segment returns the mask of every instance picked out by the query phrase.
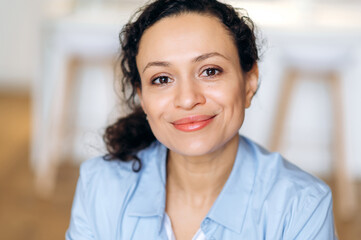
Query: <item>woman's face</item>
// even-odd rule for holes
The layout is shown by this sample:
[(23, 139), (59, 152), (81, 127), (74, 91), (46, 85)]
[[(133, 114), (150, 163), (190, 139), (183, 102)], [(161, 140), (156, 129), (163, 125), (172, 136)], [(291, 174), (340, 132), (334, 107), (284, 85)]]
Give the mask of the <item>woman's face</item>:
[(173, 152), (188, 156), (199, 156), (211, 153), (224, 147), (232, 138), (236, 137), (244, 119), (245, 108), (249, 107), (253, 95), (257, 88), (258, 74), (257, 65), (248, 73), (244, 74), (240, 66), (237, 48), (232, 38), (223, 25), (217, 18), (205, 15), (190, 13), (192, 14), (183, 14), (162, 19), (145, 31), (140, 42), (138, 54), (136, 58), (137, 66), (141, 79), (141, 89), (137, 90), (144, 111), (147, 115), (150, 126), (156, 138)]

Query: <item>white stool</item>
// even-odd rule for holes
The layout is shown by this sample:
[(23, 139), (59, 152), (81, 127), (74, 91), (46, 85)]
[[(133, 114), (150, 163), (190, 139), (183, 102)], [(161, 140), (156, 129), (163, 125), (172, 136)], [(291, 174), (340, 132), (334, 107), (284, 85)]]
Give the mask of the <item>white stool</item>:
[(127, 9), (120, 11), (116, 9), (112, 9), (108, 11), (92, 12), (88, 14), (80, 12), (60, 19), (56, 19), (45, 24), (43, 31), (42, 60), (42, 66), (39, 78), (34, 84), (33, 93), (33, 136), (31, 150), (31, 162), (35, 175), (35, 186), (39, 196), (48, 197), (52, 194), (56, 181), (57, 169), (63, 157), (62, 152), (62, 146), (65, 140), (65, 127), (68, 123), (66, 121), (66, 110), (69, 106), (69, 102), (70, 94), (76, 80), (76, 73), (81, 65), (84, 63), (104, 64), (108, 66), (113, 63), (114, 58), (118, 52), (119, 46), (118, 34), (122, 26), (127, 20), (131, 10)]
[(286, 116), (292, 96), (302, 76), (309, 75), (318, 80), (324, 80), (330, 87), (331, 105), (332, 103), (334, 128), (333, 141), (333, 148), (332, 148), (334, 160), (333, 165), (333, 172), (335, 183), (335, 190), (334, 194), (338, 204), (339, 214), (343, 220), (347, 220), (354, 216), (355, 210), (357, 206), (356, 195), (354, 186), (346, 167), (346, 161), (344, 139), (343, 107), (342, 80), (338, 71), (343, 62), (347, 57), (347, 51), (341, 48), (337, 48), (326, 46), (318, 46), (303, 44), (299, 44), (301, 45), (282, 47), (283, 55), (283, 59), (286, 64), (286, 71), (285, 76), (281, 84), (281, 90), (279, 100), (278, 109), (274, 123), (270, 144), (271, 151), (279, 151), (283, 135)]

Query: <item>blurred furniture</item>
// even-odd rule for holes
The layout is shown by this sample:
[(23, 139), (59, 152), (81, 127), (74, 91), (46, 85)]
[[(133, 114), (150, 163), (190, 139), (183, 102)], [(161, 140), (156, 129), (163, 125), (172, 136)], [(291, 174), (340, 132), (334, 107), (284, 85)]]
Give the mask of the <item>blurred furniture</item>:
[(284, 45), (281, 49), (283, 56), (283, 60), (286, 66), (285, 76), (282, 81), (278, 104), (270, 141), (270, 147), (272, 151), (279, 151), (284, 133), (287, 114), (292, 98), (299, 83), (305, 75), (309, 76), (311, 80), (323, 81), (329, 86), (333, 117), (332, 151), (333, 161), (332, 167), (336, 190), (334, 194), (337, 199), (338, 207), (340, 216), (345, 220), (352, 218), (355, 212), (357, 206), (355, 188), (354, 184), (348, 172), (345, 151), (345, 130), (343, 118), (344, 116), (344, 108), (342, 82), (339, 71), (349, 57), (349, 52), (348, 45), (336, 46), (332, 44), (328, 46), (323, 42), (321, 46), (316, 46), (318, 41), (313, 41), (312, 37), (309, 39), (298, 36), (297, 40), (302, 40), (302, 44), (296, 46)]
[(64, 157), (64, 146), (66, 142), (65, 134), (68, 117), (67, 115), (70, 104), (69, 100), (73, 90), (79, 68), (82, 64), (90, 62), (92, 63), (109, 65), (113, 63), (114, 58), (118, 51), (119, 45), (118, 35), (122, 26), (127, 20), (132, 9), (112, 9), (91, 9), (91, 11), (76, 11), (67, 16), (48, 20), (43, 26), (42, 31), (42, 62), (38, 81), (34, 81), (33, 94), (33, 136), (31, 150), (31, 163), (35, 173), (35, 183), (36, 189), (40, 196), (49, 197), (54, 189), (56, 178), (58, 165)]

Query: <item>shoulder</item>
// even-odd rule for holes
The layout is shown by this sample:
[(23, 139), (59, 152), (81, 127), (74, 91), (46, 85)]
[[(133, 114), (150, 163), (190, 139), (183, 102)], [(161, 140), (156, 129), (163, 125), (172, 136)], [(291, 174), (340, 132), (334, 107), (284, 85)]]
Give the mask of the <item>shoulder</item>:
[(331, 190), (323, 181), (301, 169), (297, 166), (284, 158), (278, 153), (273, 153), (266, 150), (257, 144), (246, 138), (245, 141), (247, 143), (256, 164), (256, 173), (254, 191), (262, 199), (274, 202), (274, 207), (284, 208), (286, 204), (291, 204), (291, 200), (316, 205), (321, 199), (331, 196)]
[[(111, 233), (116, 227), (120, 212), (124, 211), (138, 186), (140, 180), (144, 174), (143, 168), (138, 172), (134, 172), (132, 168), (133, 161), (128, 162), (117, 160), (106, 161), (103, 156), (98, 156), (90, 159), (82, 163), (80, 169), (80, 174), (73, 205), (73, 209), (84, 209), (85, 214), (89, 220), (90, 224), (94, 226), (103, 234)], [(143, 167), (147, 167), (154, 157), (152, 156), (154, 146), (151, 146), (139, 152), (138, 155), (142, 161)]]
[(100, 213), (99, 209), (108, 209), (108, 207), (113, 208), (116, 206), (115, 200), (119, 202), (123, 202), (137, 178), (137, 173), (132, 171), (132, 162), (122, 162), (118, 160), (113, 160), (111, 161), (105, 160), (103, 156), (99, 156), (94, 158), (93, 158), (86, 161), (81, 165), (77, 191), (83, 196), (85, 205), (91, 213), (91, 215), (98, 217), (104, 213)]
[(111, 161), (105, 160), (104, 156), (99, 156), (90, 159), (81, 164), (80, 169), (80, 176), (83, 180), (85, 185), (91, 184), (92, 182), (96, 182), (101, 179), (108, 180), (115, 179), (119, 180), (122, 179), (126, 179), (132, 172), (132, 162), (124, 162), (117, 160), (113, 160)]
[(263, 225), (261, 227), (267, 236), (271, 236), (272, 239), (334, 239), (332, 204), (332, 196), (330, 188), (323, 181), (301, 169), (292, 163), (283, 158), (279, 153), (273, 153), (269, 152), (247, 138), (243, 139), (254, 164), (255, 177), (250, 204), (252, 217), (256, 219), (263, 219)]
[[(122, 161), (118, 159), (110, 160), (105, 160), (104, 156), (98, 156), (87, 160), (81, 164), (80, 169), (80, 177), (84, 185), (89, 188), (94, 188), (106, 190), (114, 185), (118, 185), (116, 187), (124, 188), (136, 182), (138, 178), (142, 173), (142, 171), (138, 172), (133, 172), (133, 161)], [(150, 146), (138, 152), (137, 155), (142, 161), (142, 168), (143, 168), (150, 164), (148, 163), (157, 157), (153, 156), (156, 154), (156, 144), (155, 143)]]

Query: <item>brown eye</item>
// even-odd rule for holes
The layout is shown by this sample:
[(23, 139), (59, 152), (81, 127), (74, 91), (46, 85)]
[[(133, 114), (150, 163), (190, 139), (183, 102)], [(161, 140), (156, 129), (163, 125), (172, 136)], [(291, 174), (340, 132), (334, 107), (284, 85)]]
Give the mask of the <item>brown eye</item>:
[(169, 77), (165, 76), (160, 76), (152, 80), (152, 84), (159, 85), (167, 84), (172, 82), (172, 81)]
[(211, 77), (217, 75), (222, 71), (216, 68), (208, 68), (206, 69), (202, 72), (202, 76)]

